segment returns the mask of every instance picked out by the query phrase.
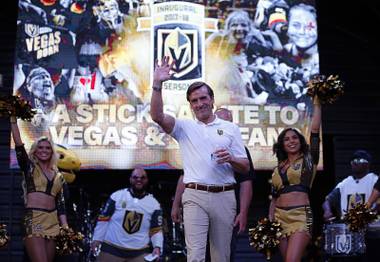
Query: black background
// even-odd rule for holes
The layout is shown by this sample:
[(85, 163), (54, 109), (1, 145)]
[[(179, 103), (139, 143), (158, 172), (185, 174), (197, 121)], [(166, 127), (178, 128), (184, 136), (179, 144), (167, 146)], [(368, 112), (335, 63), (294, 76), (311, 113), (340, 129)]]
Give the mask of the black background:
[[(380, 8), (376, 1), (365, 0), (359, 1), (316, 1), (318, 16), (320, 66), (322, 75), (338, 74), (345, 83), (345, 95), (334, 104), (323, 107), (323, 140), (325, 169), (318, 173), (312, 192), (312, 203), (315, 213), (316, 234), (321, 232), (321, 204), (325, 196), (337, 182), (349, 174), (350, 169), (348, 161), (353, 151), (359, 148), (367, 149), (373, 156), (374, 161), (372, 168), (378, 175), (380, 170), (380, 81), (379, 46)], [(0, 261), (20, 261), (23, 256), (23, 249), (20, 225), (22, 205), (19, 172), (8, 169), (9, 155), (9, 125), (7, 119), (0, 119), (0, 221), (8, 226), (8, 230), (11, 234), (12, 240), (7, 247), (0, 249)], [(79, 203), (81, 198), (90, 203), (91, 208), (96, 211), (100, 204), (111, 192), (128, 184), (129, 170), (83, 170), (78, 173), (76, 181), (70, 185), (71, 202)], [(12, 88), (14, 51), (17, 9), (17, 1), (1, 1), (0, 12), (0, 72), (4, 77), (4, 86), (0, 89), (0, 93), (10, 93)], [(157, 197), (168, 214), (179, 171), (148, 170), (151, 183), (151, 190)], [(256, 171), (257, 179), (254, 184), (254, 198), (251, 206), (249, 224), (253, 225), (259, 217), (265, 216), (267, 211), (269, 187), (268, 180), (272, 172), (264, 171)], [(250, 253), (252, 249), (248, 248), (244, 252)]]

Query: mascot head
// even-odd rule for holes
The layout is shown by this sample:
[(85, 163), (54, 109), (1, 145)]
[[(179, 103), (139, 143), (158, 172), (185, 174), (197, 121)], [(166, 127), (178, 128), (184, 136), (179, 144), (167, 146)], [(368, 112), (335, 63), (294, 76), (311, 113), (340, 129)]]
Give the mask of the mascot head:
[(68, 149), (61, 145), (56, 144), (55, 147), (56, 151), (58, 155), (58, 160), (57, 164), (58, 168), (64, 177), (67, 183), (71, 183), (75, 180), (76, 176), (74, 172), (79, 170), (81, 165), (81, 162), (77, 155), (72, 151)]

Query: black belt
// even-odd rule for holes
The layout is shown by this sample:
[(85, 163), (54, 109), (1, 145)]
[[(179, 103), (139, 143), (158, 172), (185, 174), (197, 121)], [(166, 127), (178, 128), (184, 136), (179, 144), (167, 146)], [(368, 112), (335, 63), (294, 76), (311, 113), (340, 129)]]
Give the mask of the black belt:
[(193, 183), (188, 183), (184, 185), (187, 188), (193, 189), (210, 192), (215, 193), (227, 191), (235, 189), (235, 184), (231, 184), (219, 186), (215, 185), (208, 185)]

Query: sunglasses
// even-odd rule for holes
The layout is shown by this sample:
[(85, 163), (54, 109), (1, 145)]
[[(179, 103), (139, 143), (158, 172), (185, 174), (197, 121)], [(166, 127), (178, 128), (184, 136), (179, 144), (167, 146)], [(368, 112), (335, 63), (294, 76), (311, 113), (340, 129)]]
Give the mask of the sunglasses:
[(50, 139), (46, 136), (43, 136), (39, 137), (37, 141), (39, 142), (42, 141), (47, 141)]
[(369, 161), (365, 159), (361, 158), (356, 158), (352, 160), (351, 163), (352, 164), (365, 164), (369, 163)]

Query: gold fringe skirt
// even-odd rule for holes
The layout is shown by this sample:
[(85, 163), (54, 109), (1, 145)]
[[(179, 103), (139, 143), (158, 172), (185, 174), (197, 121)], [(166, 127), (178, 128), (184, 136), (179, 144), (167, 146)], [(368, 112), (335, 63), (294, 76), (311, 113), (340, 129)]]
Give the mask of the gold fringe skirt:
[(311, 207), (307, 205), (305, 206), (300, 206), (281, 208), (283, 207), (275, 207), (275, 219), (279, 221), (283, 230), (282, 231), (283, 236), (289, 236), (294, 233), (298, 231), (303, 231), (308, 233), (311, 238), (312, 232), (312, 227), (313, 219)]
[(59, 233), (60, 230), (59, 225), (57, 210), (50, 211), (38, 209), (27, 208), (24, 218), (24, 223), (25, 237), (31, 237), (35, 236), (40, 237), (47, 238), (51, 239), (56, 237)]

